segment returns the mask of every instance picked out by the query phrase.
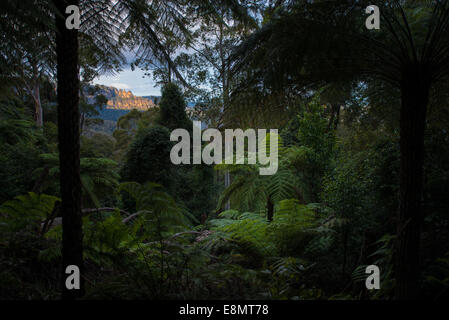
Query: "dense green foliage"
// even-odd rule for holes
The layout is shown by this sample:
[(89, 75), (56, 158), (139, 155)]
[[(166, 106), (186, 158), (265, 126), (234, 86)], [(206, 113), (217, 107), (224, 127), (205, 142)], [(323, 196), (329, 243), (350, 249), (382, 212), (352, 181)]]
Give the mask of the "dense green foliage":
[(159, 104), (160, 108), (160, 116), (159, 123), (171, 130), (179, 128), (190, 129), (192, 125), (185, 112), (186, 108), (186, 104), (179, 87), (172, 83), (167, 83), (162, 89), (162, 95), (161, 100)]
[[(369, 2), (299, 1), (188, 1), (119, 1), (103, 12), (100, 1), (82, 0), (84, 14), (93, 14), (78, 36), (80, 46), (79, 69), (85, 90), (80, 90), (80, 119), (73, 119), (82, 128), (99, 121), (94, 119), (107, 102), (90, 84), (95, 77), (107, 71), (120, 71), (124, 48), (136, 49), (132, 68), (139, 66), (156, 78), (162, 95), (156, 106), (145, 111), (134, 109), (117, 120), (113, 134), (80, 131), (79, 175), (81, 183), (80, 205), (85, 284), (86, 299), (326, 299), (369, 300), (403, 298), (409, 295), (397, 292), (403, 256), (404, 228), (420, 216), (418, 231), (413, 234), (419, 247), (411, 256), (421, 262), (409, 279), (418, 285), (420, 298), (443, 301), (449, 294), (449, 151), (447, 93), (449, 3), (418, 1), (375, 1), (385, 13), (380, 31), (363, 29), (364, 16), (357, 11)], [(59, 299), (61, 294), (63, 221), (61, 168), (70, 164), (60, 161), (61, 136), (67, 128), (58, 128), (55, 66), (53, 25), (46, 13), (55, 13), (50, 1), (6, 1), (0, 15), (11, 17), (0, 24), (0, 120), (0, 299)], [(274, 139), (278, 147), (278, 171), (272, 175), (260, 175), (261, 164), (173, 164), (170, 160), (172, 130), (182, 128), (192, 136), (193, 119), (222, 132), (230, 128), (278, 128), (278, 133), (259, 137), (267, 147)], [(410, 89), (403, 80), (415, 66), (434, 72), (427, 98), (417, 95), (422, 87)], [(423, 105), (413, 105), (414, 101), (426, 100), (422, 123), (422, 135), (410, 140), (410, 132), (419, 132), (403, 122)], [(422, 183), (422, 191), (415, 192), (420, 208), (404, 225), (404, 200)], [(366, 290), (367, 265), (379, 265), (381, 290)], [(422, 179), (414, 180), (413, 172), (404, 171), (411, 164), (423, 169)], [(35, 4), (35, 14), (17, 15)], [(186, 101), (196, 102), (195, 108), (188, 108)], [(425, 41), (424, 25), (431, 31)], [(422, 156), (422, 166), (412, 162)], [(422, 139), (423, 153), (416, 143)], [(92, 101), (85, 96), (97, 95)]]
[[(133, 141), (128, 152), (126, 161), (122, 171), (121, 176), (124, 181), (131, 181), (142, 182), (151, 181), (162, 184), (170, 181), (170, 170), (171, 166), (170, 162), (166, 161), (170, 156), (171, 145), (170, 140), (170, 133), (166, 128), (160, 127), (150, 127), (141, 130)], [(164, 187), (168, 188), (171, 186), (167, 184)]]
[(214, 183), (214, 173), (212, 168), (204, 165), (184, 165), (176, 166), (167, 161), (170, 157), (170, 151), (175, 142), (170, 141), (170, 130), (179, 128), (183, 128), (192, 133), (192, 122), (188, 117), (185, 110), (186, 103), (178, 86), (174, 84), (167, 84), (163, 89), (159, 112), (159, 118), (151, 118), (145, 122), (145, 115), (138, 116), (138, 111), (133, 111), (136, 115), (127, 115), (119, 119), (119, 125), (123, 128), (131, 127), (130, 120), (134, 118), (138, 118), (135, 138), (133, 140), (126, 155), (126, 159), (121, 170), (122, 181), (153, 182), (163, 185), (170, 194), (190, 212), (199, 219), (202, 214), (208, 214), (214, 207), (214, 197), (216, 190)]

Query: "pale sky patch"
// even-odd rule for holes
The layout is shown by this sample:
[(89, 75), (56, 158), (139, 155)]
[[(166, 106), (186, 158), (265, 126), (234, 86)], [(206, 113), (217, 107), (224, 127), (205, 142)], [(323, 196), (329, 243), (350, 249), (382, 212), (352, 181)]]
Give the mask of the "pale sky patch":
[(128, 67), (119, 73), (112, 75), (105, 75), (95, 78), (93, 81), (94, 84), (99, 84), (114, 87), (118, 89), (125, 89), (130, 91), (136, 96), (144, 96), (155, 95), (159, 96), (161, 93), (159, 87), (155, 87), (155, 84), (152, 78), (144, 75), (144, 71), (138, 68), (133, 71)]
[(128, 90), (131, 89), (129, 85), (122, 83), (111, 83), (111, 85), (109, 85), (118, 89), (124, 89)]

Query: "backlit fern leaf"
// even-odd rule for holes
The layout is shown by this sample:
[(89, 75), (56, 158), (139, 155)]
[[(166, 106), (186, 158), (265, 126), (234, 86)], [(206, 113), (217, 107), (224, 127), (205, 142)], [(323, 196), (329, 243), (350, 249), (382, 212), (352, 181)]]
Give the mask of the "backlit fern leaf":
[(41, 222), (51, 214), (56, 201), (59, 201), (59, 198), (53, 196), (42, 194), (38, 194), (31, 192), (26, 195), (21, 195), (11, 200), (4, 202), (0, 207), (0, 218), (3, 224), (8, 229), (6, 230), (16, 232), (23, 229), (39, 227)]

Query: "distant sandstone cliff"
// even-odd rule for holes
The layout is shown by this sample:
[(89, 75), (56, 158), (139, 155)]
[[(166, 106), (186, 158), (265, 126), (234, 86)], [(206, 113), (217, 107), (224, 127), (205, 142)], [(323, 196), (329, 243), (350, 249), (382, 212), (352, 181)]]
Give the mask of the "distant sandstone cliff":
[(136, 109), (142, 111), (144, 111), (155, 106), (155, 104), (152, 99), (150, 99), (143, 97), (134, 96), (131, 91), (129, 91), (122, 89), (117, 89), (113, 87), (99, 86), (100, 90), (97, 94), (103, 94), (108, 100), (106, 109), (112, 109), (127, 110)]

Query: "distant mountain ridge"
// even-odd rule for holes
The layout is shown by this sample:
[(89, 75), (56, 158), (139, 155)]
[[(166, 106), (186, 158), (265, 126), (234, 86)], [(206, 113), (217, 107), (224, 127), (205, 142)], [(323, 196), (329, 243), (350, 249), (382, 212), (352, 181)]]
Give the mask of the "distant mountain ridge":
[[(123, 110), (128, 110), (136, 109), (140, 111), (145, 111), (155, 106), (154, 98), (158, 98), (151, 96), (152, 98), (136, 96), (129, 90), (119, 89), (102, 85), (98, 85), (96, 86), (101, 89), (97, 93), (97, 95), (102, 94), (108, 99), (106, 109)], [(87, 98), (93, 98), (92, 96)]]
[[(95, 85), (95, 87), (99, 88), (95, 95), (90, 95), (86, 93), (86, 97), (89, 103), (93, 103), (96, 95), (104, 95), (108, 101), (106, 107), (101, 110), (98, 108), (99, 115), (97, 117), (101, 119), (115, 122), (122, 116), (126, 114), (133, 109), (137, 109), (139, 111), (145, 111), (158, 105), (161, 99), (161, 96), (150, 95), (146, 96), (135, 96), (130, 90), (118, 89), (117, 88), (103, 85)], [(187, 102), (187, 113), (195, 104), (191, 102)]]

